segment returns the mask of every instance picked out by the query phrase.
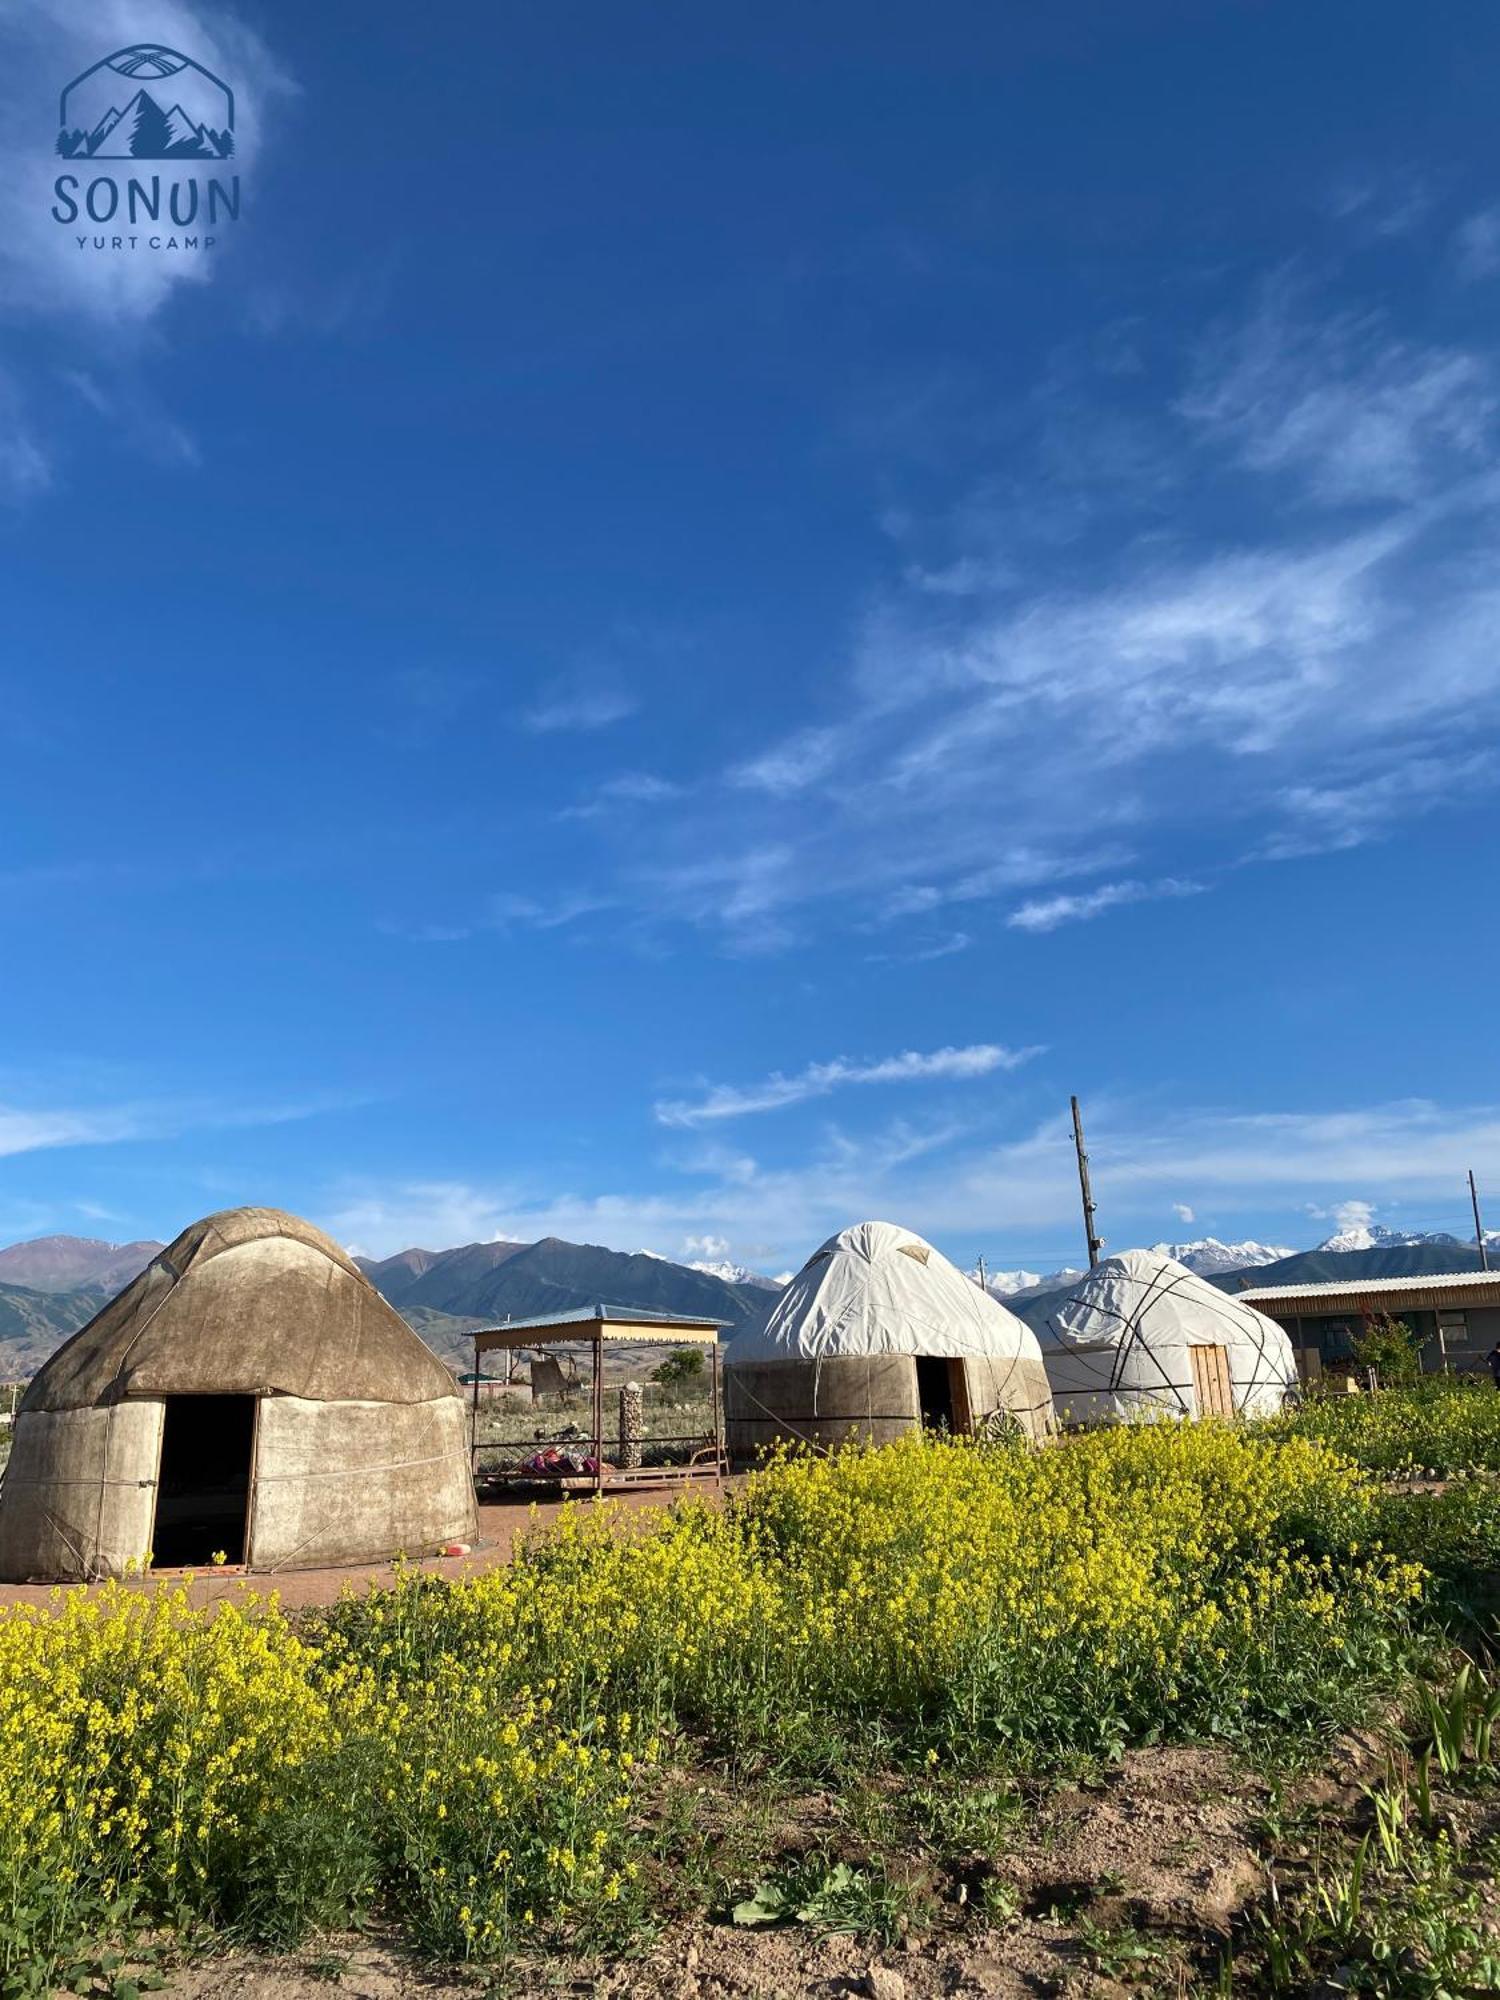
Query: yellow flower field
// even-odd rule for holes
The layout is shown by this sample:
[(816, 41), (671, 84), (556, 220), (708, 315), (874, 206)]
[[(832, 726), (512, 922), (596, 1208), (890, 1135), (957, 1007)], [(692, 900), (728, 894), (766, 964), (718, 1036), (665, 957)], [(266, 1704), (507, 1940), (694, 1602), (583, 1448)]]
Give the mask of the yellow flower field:
[(892, 1760), (1029, 1764), (1075, 1753), (1106, 1754), (1153, 1734), (1239, 1734), (1337, 1719), (1393, 1666), (1423, 1574), (1378, 1546), (1378, 1493), (1357, 1470), (1311, 1442), (1259, 1440), (1228, 1426), (1200, 1423), (1099, 1432), (1041, 1452), (915, 1439), (881, 1450), (775, 1464), (722, 1512), (692, 1503), (643, 1522), (591, 1504), (572, 1510), (510, 1567), (452, 1586), (413, 1576), (295, 1624), (271, 1602), (195, 1612), (181, 1591), (115, 1588), (0, 1614), (0, 1992), (19, 1993), (86, 1963), (89, 1940), (141, 1924), (235, 1926), (239, 1934), (287, 1941), (377, 1903), (435, 1955), (480, 1958), (630, 1901), (638, 1834), (659, 1760), (769, 1745), (811, 1764), (879, 1740)]

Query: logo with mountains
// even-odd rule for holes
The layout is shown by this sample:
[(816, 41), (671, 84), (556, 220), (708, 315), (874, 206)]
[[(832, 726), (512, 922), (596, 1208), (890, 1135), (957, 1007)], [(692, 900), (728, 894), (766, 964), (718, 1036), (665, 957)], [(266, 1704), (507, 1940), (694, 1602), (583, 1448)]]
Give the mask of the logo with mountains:
[(57, 152), (67, 159), (223, 160), (234, 152), (234, 98), (230, 88), (195, 60), (163, 45), (141, 44), (118, 50), (75, 78), (62, 92)]

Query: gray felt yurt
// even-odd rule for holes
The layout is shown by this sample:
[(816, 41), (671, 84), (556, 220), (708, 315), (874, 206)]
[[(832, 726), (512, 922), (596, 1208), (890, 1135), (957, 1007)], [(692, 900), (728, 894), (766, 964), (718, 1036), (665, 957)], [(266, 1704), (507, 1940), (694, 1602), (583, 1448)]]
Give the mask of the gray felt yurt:
[(787, 1286), (764, 1323), (746, 1328), (729, 1342), (724, 1355), (727, 1440), (731, 1458), (744, 1460), (781, 1441), (826, 1446), (858, 1438), (882, 1444), (920, 1425), (979, 1435), (1007, 1416), (1036, 1437), (1051, 1425), (1051, 1398), (1037, 1340), (1026, 1326), (917, 1235), (889, 1223), (870, 1220), (845, 1229), (825, 1243)]
[(1038, 1334), (1059, 1422), (1087, 1425), (1153, 1416), (1266, 1415), (1280, 1409), (1298, 1382), (1291, 1342), (1276, 1321), (1227, 1294), (1160, 1251), (1133, 1250), (1101, 1262), (1045, 1320)]
[(275, 1209), (241, 1208), (212, 1215), (186, 1229), (141, 1275), (52, 1356), (30, 1384), (17, 1412), (11, 1457), (0, 1490), (0, 1580), (92, 1581), (153, 1559), (160, 1566), (205, 1565), (216, 1553), (260, 1571), (373, 1561), (473, 1538), (477, 1524), (462, 1404), (454, 1378), (336, 1244), (310, 1224)]

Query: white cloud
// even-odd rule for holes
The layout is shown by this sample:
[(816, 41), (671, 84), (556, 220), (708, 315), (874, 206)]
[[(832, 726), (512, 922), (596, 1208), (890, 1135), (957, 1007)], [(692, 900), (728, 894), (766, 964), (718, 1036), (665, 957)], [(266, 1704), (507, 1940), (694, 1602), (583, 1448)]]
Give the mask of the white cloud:
[(844, 742), (841, 732), (833, 728), (805, 729), (750, 760), (731, 769), (728, 775), (732, 783), (776, 795), (788, 794), (805, 790), (829, 774), (841, 757)]
[[(816, 1244), (851, 1221), (877, 1214), (896, 1218), (962, 1257), (973, 1242), (1003, 1241), (1013, 1262), (1040, 1245), (1070, 1241), (1076, 1228), (1076, 1172), (1066, 1109), (1004, 1143), (977, 1143), (961, 1132), (924, 1149), (899, 1125), (855, 1140), (826, 1134), (812, 1156), (774, 1168), (729, 1150), (707, 1148), (694, 1160), (663, 1169), (662, 1185), (633, 1192), (538, 1192), (521, 1184), (487, 1188), (461, 1183), (356, 1183), (333, 1189), (312, 1211), (338, 1238), (376, 1246), (381, 1255), (416, 1243), (433, 1247), (494, 1237), (529, 1240), (548, 1234), (630, 1250), (642, 1244), (678, 1257), (685, 1238), (720, 1237), (759, 1265), (798, 1267)], [(1343, 1192), (1353, 1184), (1378, 1192), (1383, 1203), (1454, 1200), (1467, 1162), (1500, 1164), (1500, 1108), (1402, 1102), (1326, 1112), (1239, 1114), (1095, 1100), (1089, 1106), (1090, 1152), (1102, 1226), (1113, 1250), (1157, 1240), (1162, 1202), (1184, 1183), (1211, 1190), (1216, 1213), (1226, 1216), (1305, 1213), (1311, 1204), (1336, 1202), (1352, 1218)]]
[(522, 710), (519, 719), (524, 728), (536, 734), (589, 732), (608, 727), (630, 716), (639, 704), (613, 677), (575, 674), (560, 677), (540, 692), (529, 706)]
[(1168, 878), (1153, 882), (1127, 880), (1103, 885), (1093, 890), (1076, 894), (1061, 894), (1044, 899), (1028, 901), (1008, 915), (1007, 926), (1035, 933), (1044, 933), (1069, 923), (1089, 921), (1117, 907), (1166, 898), (1175, 898), (1202, 893), (1204, 884)]
[(814, 1064), (791, 1076), (778, 1073), (753, 1086), (711, 1085), (700, 1099), (664, 1101), (654, 1107), (656, 1119), (667, 1126), (690, 1127), (730, 1118), (766, 1112), (827, 1095), (847, 1086), (977, 1078), (1000, 1070), (1013, 1070), (1042, 1052), (1039, 1048), (1013, 1050), (997, 1045), (982, 1044), (965, 1047), (948, 1047), (926, 1053), (908, 1051), (872, 1062), (858, 1063), (841, 1058)]
[[(1455, 786), (1407, 784), (1407, 773), (1450, 761), (1500, 720), (1500, 596), (1490, 584), (1487, 553), (1500, 522), (1500, 457), (1494, 456), (1492, 366), (1482, 354), (1398, 336), (1379, 314), (1316, 313), (1316, 299), (1280, 285), (1198, 351), (1190, 391), (1156, 413), (1177, 496), (1170, 530), (1142, 517), (1140, 495), (1084, 479), (1077, 496), (1093, 531), (1075, 559), (1073, 537), (982, 496), (926, 530), (965, 571), (961, 596), (895, 583), (869, 609), (854, 645), (839, 722), (797, 728), (695, 792), (693, 812), (630, 826), (613, 853), (625, 898), (651, 917), (713, 927), (733, 950), (784, 950), (808, 933), (800, 912), (816, 904), (863, 928), (1056, 881), (1057, 897), (1032, 897), (1020, 928), (1091, 916), (1164, 883), (1190, 881), (1197, 854), (1233, 849), (1261, 861), (1368, 839), (1455, 795)], [(1206, 517), (1236, 519), (1239, 539), (1200, 530), (1191, 501), (1202, 492)], [(1287, 508), (1287, 481), (1296, 497), (1341, 507), (1337, 517)], [(1475, 790), (1497, 776), (1472, 762)], [(1090, 414), (1068, 404), (1075, 429)]]
[(1374, 1220), (1374, 1208), (1368, 1201), (1352, 1199), (1337, 1204), (1332, 1212), (1339, 1231), (1354, 1230), (1368, 1228)]
[(1191, 1225), (1195, 1220), (1195, 1211), (1190, 1205), (1175, 1201), (1172, 1205), (1172, 1211), (1179, 1221), (1186, 1225)]
[(73, 1107), (42, 1107), (0, 1103), (0, 1158), (32, 1152), (167, 1138), (194, 1129), (233, 1129), (287, 1123), (346, 1107), (363, 1100), (325, 1095), (303, 1101), (237, 1106), (190, 1099), (143, 1101)]
[(1204, 429), (1232, 442), (1252, 470), (1297, 473), (1317, 499), (1333, 502), (1416, 499), (1462, 460), (1475, 461), (1487, 447), (1496, 405), (1491, 369), (1478, 355), (1459, 349), (1420, 345), (1397, 338), (1378, 313), (1319, 314), (1283, 284), (1269, 286), (1255, 315), (1205, 344), (1194, 388), (1183, 401), (1184, 412)]
[(732, 1246), (726, 1237), (710, 1234), (699, 1236), (689, 1236), (683, 1239), (681, 1254), (687, 1260), (722, 1261), (730, 1256)]
[(1466, 753), (1456, 750), (1439, 757), (1411, 756), (1396, 769), (1351, 770), (1338, 781), (1290, 786), (1275, 795), (1283, 824), (1260, 845), (1255, 858), (1278, 861), (1351, 849), (1388, 836), (1407, 820), (1437, 810), (1456, 795), (1475, 796), (1492, 787), (1500, 761), (1493, 751), (1482, 749)]
[(609, 899), (581, 892), (545, 898), (512, 892), (501, 892), (489, 898), (486, 926), (504, 931), (517, 927), (550, 930), (565, 928), (585, 916), (597, 913), (610, 907)]
[(1460, 276), (1469, 281), (1483, 280), (1500, 273), (1500, 205), (1489, 207), (1472, 215), (1459, 225), (1454, 235), (1454, 254)]
[(682, 796), (683, 787), (650, 773), (625, 772), (600, 781), (584, 800), (559, 810), (554, 816), (560, 821), (593, 819), (618, 808), (661, 806)]
[(928, 963), (958, 954), (969, 949), (973, 941), (970, 934), (958, 930), (923, 944), (915, 945), (908, 949), (865, 954), (865, 962), (875, 964), (915, 964)]

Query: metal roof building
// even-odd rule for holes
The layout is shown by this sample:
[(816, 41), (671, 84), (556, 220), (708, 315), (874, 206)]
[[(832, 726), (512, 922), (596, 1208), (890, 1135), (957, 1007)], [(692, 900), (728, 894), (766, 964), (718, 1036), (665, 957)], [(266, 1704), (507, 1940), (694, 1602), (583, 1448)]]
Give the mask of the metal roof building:
[(1500, 1271), (1480, 1271), (1249, 1288), (1232, 1295), (1278, 1321), (1291, 1338), (1304, 1379), (1316, 1379), (1326, 1364), (1336, 1367), (1348, 1359), (1364, 1318), (1383, 1313), (1408, 1324), (1422, 1343), (1422, 1363), (1427, 1372), (1480, 1372), (1500, 1338)]

